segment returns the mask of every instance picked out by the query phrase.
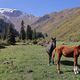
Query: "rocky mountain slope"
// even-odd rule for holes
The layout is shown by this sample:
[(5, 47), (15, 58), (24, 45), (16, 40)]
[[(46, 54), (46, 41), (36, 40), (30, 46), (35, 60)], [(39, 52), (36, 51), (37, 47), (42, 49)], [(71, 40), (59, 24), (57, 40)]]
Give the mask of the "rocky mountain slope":
[[(0, 8), (0, 13), (1, 15), (0, 16), (3, 18), (4, 17), (6, 18), (14, 24), (15, 28), (19, 31), (21, 27), (21, 22), (23, 20), (25, 24), (25, 27), (27, 27), (28, 23), (29, 25), (33, 23), (38, 19), (38, 17), (32, 15), (32, 14), (28, 14), (16, 9), (9, 9), (9, 8)], [(3, 16), (2, 16), (3, 15)]]
[(36, 31), (43, 31), (41, 32), (46, 33), (50, 36), (48, 37), (54, 36), (58, 38), (56, 39), (67, 40), (80, 40), (80, 8), (74, 8), (72, 9), (66, 9), (62, 11), (49, 14), (46, 15), (40, 18), (33, 24), (31, 25), (36, 26), (34, 27), (38, 30)]
[(3, 8), (0, 9), (0, 18), (4, 19), (5, 21), (10, 22), (14, 24), (16, 29), (19, 31), (20, 31), (21, 25), (21, 21), (24, 20), (25, 26), (26, 28), (28, 24), (32, 26), (33, 29), (36, 28), (36, 30), (40, 32), (47, 33), (48, 35), (48, 37), (57, 37), (57, 39), (64, 40), (80, 40), (80, 7), (77, 8), (67, 9), (66, 9), (62, 11), (58, 12), (54, 12), (50, 14), (47, 14), (43, 16), (39, 17), (33, 16), (32, 14), (28, 14), (21, 11), (20, 10)]

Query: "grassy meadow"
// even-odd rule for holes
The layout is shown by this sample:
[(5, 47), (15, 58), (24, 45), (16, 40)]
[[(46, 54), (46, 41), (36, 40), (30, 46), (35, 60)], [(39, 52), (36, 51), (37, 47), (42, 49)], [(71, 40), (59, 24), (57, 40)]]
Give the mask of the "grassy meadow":
[[(62, 74), (58, 74), (56, 69), (56, 65), (53, 65), (49, 66), (48, 63), (48, 56), (46, 52), (45, 47), (44, 47), (37, 45), (32, 45), (20, 44), (19, 42), (19, 44), (12, 46), (6, 46), (5, 48), (1, 49), (0, 50), (0, 80), (80, 80), (80, 74), (76, 75), (73, 72), (73, 60), (72, 58), (68, 59), (70, 58), (66, 58), (62, 57), (61, 62), (61, 71), (63, 72)], [(80, 42), (78, 43), (68, 43), (68, 45), (76, 45), (80, 43)], [(58, 45), (62, 44), (63, 43), (59, 42)], [(80, 57), (79, 59), (79, 65), (80, 63)]]

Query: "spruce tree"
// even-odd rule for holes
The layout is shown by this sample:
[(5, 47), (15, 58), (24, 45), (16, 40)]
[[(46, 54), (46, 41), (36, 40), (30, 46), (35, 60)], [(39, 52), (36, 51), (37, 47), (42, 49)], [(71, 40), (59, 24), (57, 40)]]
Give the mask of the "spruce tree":
[(8, 43), (9, 44), (14, 45), (16, 43), (15, 38), (15, 32), (12, 24), (10, 24), (8, 30), (8, 39), (7, 37), (8, 41), (7, 39)]
[(26, 35), (27, 37), (27, 41), (28, 39), (32, 40), (32, 36), (33, 32), (30, 25), (27, 25)]
[(37, 33), (35, 28), (33, 31), (32, 37), (33, 39), (37, 39)]
[(21, 27), (20, 36), (21, 40), (25, 41), (26, 37), (25, 28), (24, 30), (25, 25), (24, 27), (24, 23), (23, 19), (21, 23)]

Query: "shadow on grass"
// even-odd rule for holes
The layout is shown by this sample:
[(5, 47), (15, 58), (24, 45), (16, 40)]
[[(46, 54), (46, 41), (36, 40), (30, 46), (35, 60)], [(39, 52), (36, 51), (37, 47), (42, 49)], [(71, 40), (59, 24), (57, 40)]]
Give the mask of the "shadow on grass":
[(67, 70), (64, 72), (75, 72), (72, 70)]
[[(62, 60), (64, 61), (60, 61), (62, 65), (74, 66), (74, 62), (72, 61), (66, 60)], [(78, 64), (79, 69), (80, 67), (80, 65)]]
[[(70, 66), (74, 66), (74, 62), (73, 61), (63, 60), (65, 61), (61, 61), (62, 66), (63, 65)], [(72, 70), (74, 69), (65, 71), (66, 72), (75, 72)], [(78, 65), (78, 68), (80, 68), (80, 65)], [(80, 75), (80, 70), (79, 73)]]
[(0, 45), (0, 49), (2, 49), (7, 48), (3, 45)]
[(5, 43), (1, 43), (0, 45), (3, 46), (9, 46), (9, 44)]
[(75, 65), (74, 64), (74, 62), (73, 61), (63, 60), (65, 61), (61, 61), (60, 60), (61, 64), (71, 66)]
[(30, 73), (35, 72), (33, 70), (29, 70), (26, 72)]
[[(74, 70), (67, 70), (64, 72), (73, 72), (74, 74)], [(79, 73), (76, 74), (80, 74), (80, 70), (79, 69)]]

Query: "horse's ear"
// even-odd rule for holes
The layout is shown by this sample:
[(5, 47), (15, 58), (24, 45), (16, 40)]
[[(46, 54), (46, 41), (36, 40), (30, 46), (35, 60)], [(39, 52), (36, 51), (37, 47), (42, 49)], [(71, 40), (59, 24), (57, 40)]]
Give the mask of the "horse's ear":
[(51, 40), (54, 40), (52, 41), (56, 40), (56, 37), (52, 38), (54, 37), (51, 37)]

